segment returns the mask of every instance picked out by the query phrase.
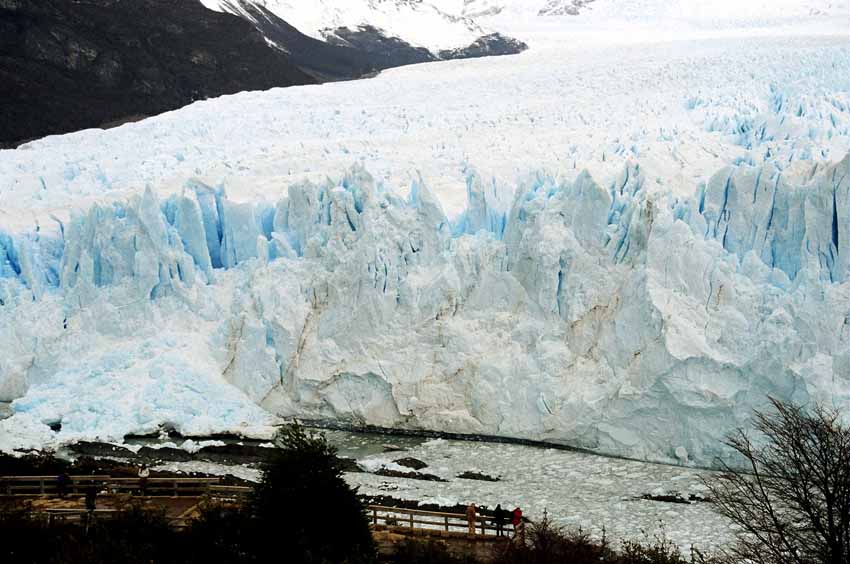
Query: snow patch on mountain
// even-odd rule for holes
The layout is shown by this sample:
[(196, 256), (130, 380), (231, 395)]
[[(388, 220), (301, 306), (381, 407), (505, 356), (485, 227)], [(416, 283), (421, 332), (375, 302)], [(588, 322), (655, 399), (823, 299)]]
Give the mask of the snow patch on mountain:
[[(376, 2), (372, 0), (346, 0), (342, 2), (334, 0), (254, 0), (255, 4), (263, 7), (284, 20), (304, 34), (320, 39), (326, 38), (340, 28), (357, 29), (366, 25), (382, 30), (388, 37), (397, 37), (415, 46), (423, 46), (435, 52), (442, 50), (467, 46), (480, 37), (489, 33), (476, 24), (473, 20), (462, 15), (443, 12), (432, 3), (420, 0), (393, 0)], [(240, 8), (239, 3), (226, 0), (201, 0), (205, 6), (213, 10), (234, 12), (244, 16), (248, 14)]]
[(769, 19), (796, 18), (810, 16), (840, 16), (846, 14), (848, 6), (847, 0), (752, 0), (743, 3), (730, 0), (690, 0), (686, 2), (660, 2), (656, 0), (430, 0), (446, 13), (461, 14), (470, 17), (494, 16), (501, 14), (543, 16), (572, 16), (581, 15), (587, 18), (627, 19), (659, 22), (676, 19), (696, 21), (701, 20), (705, 23), (723, 21), (740, 23)]

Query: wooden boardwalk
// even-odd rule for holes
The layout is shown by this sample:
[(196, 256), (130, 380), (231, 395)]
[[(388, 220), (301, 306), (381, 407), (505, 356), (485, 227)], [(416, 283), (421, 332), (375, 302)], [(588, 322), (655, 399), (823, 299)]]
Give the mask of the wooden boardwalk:
[[(147, 506), (165, 509), (167, 516), (175, 527), (184, 527), (190, 519), (197, 515), (197, 507), (204, 499), (241, 504), (252, 491), (251, 487), (221, 485), (221, 478), (149, 477), (143, 490), (140, 478), (100, 475), (71, 475), (65, 485), (65, 497), (61, 497), (58, 476), (0, 476), (0, 501), (28, 499), (33, 512), (46, 515), (49, 521), (81, 522), (91, 518), (108, 519), (118, 515), (121, 507), (131, 500), (140, 500)], [(477, 515), (474, 521), (474, 534), (470, 534), (470, 526), (466, 514), (428, 511), (376, 505), (366, 507), (375, 537), (422, 536), (457, 539), (462, 538), (500, 542), (514, 535), (513, 527), (509, 524), (504, 525), (504, 536), (497, 535), (497, 527), (492, 517)], [(83, 495), (91, 486), (97, 490), (97, 508), (92, 513), (86, 510)]]
[[(141, 502), (143, 506), (165, 511), (166, 517), (175, 528), (183, 528), (197, 513), (199, 504), (206, 499), (240, 504), (253, 489), (248, 487), (222, 485), (220, 478), (148, 477), (143, 489), (140, 478), (101, 475), (72, 475), (66, 483), (64, 495), (61, 496), (58, 476), (0, 476), (0, 501), (27, 501), (32, 512), (46, 517), (49, 522), (87, 523), (93, 519), (111, 519), (120, 514), (120, 510), (131, 501)], [(95, 510), (89, 511), (85, 505), (85, 493), (92, 486), (97, 492)]]

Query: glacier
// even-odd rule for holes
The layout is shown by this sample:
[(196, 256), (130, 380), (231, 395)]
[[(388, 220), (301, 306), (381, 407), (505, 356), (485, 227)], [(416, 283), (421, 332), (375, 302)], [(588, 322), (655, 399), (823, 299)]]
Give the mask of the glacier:
[(585, 170), (569, 178), (534, 172), (516, 186), (503, 187), (467, 168), (467, 210), (450, 220), (422, 178), (414, 181), (405, 198), (357, 165), (338, 181), (292, 183), (277, 202), (234, 202), (223, 188), (191, 179), (179, 192), (161, 200), (151, 188), (124, 201), (74, 212), (53, 237), (36, 232), (0, 236), (0, 401), (12, 402), (13, 416), (0, 422), (0, 444), (18, 448), (95, 436), (109, 441), (166, 425), (190, 436), (230, 429), (262, 433), (280, 417), (540, 440), (641, 459), (703, 463), (725, 454), (719, 440), (771, 397), (839, 406), (848, 403), (848, 204), (850, 155), (837, 162), (796, 161), (782, 169), (773, 163), (730, 165), (715, 172), (687, 198), (647, 188), (649, 178), (638, 161), (627, 161), (612, 182), (602, 183)]
[[(470, 2), (481, 24), (528, 40), (531, 49), (519, 56), (408, 66), (365, 80), (225, 96), (120, 127), (41, 139), (0, 154), (0, 449), (50, 448), (78, 440), (120, 441), (127, 434), (174, 429), (192, 437), (226, 432), (265, 437), (285, 418), (532, 439), (647, 460), (705, 465), (726, 454), (718, 440), (773, 397), (821, 402), (850, 414), (847, 254), (850, 99), (846, 91), (846, 2), (749, 2), (738, 19), (725, 12), (732, 0), (672, 6), (653, 0), (595, 0), (576, 16), (536, 16), (545, 0)], [(467, 4), (438, 0), (448, 13)]]

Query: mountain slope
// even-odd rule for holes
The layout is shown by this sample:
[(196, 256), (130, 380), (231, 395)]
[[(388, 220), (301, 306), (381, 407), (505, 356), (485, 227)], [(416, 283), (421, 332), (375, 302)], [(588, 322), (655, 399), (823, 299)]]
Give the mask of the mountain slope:
[[(473, 20), (458, 13), (445, 13), (429, 1), (417, 0), (348, 0), (341, 2), (329, 0), (200, 0), (210, 9), (233, 13), (250, 21), (270, 40), (289, 52), (290, 45), (275, 38), (281, 35), (274, 20), (284, 20), (287, 26), (293, 27), (311, 37), (336, 45), (351, 47), (390, 60), (405, 61), (401, 64), (439, 59), (465, 58), (519, 53), (527, 48), (524, 43), (484, 29)], [(383, 63), (379, 68), (398, 65)]]
[(339, 34), (322, 40), (304, 34), (264, 6), (245, 0), (229, 0), (226, 5), (230, 11), (253, 23), (271, 45), (285, 52), (291, 61), (320, 80), (334, 80), (355, 78), (384, 69), (409, 64), (433, 61), (437, 58), (426, 49), (414, 47), (396, 38), (386, 38), (372, 28), (346, 32), (341, 29)]
[[(386, 31), (387, 36), (399, 38), (413, 45), (424, 47), (434, 51), (465, 46), (487, 33), (471, 19), (444, 13), (428, 2), (420, 0), (347, 0), (343, 2), (336, 0), (251, 0), (251, 3), (261, 7), (284, 19), (304, 33), (322, 40), (339, 28), (355, 29), (361, 26), (369, 26)], [(201, 0), (208, 8), (239, 13), (245, 3), (232, 0)]]
[(480, 17), (493, 16), (505, 12), (545, 16), (550, 15), (577, 15), (587, 5), (595, 0), (431, 0), (443, 10), (452, 13), (456, 13), (466, 17), (475, 19)]
[(230, 15), (208, 11), (198, 3), (179, 0), (136, 0), (130, 3), (112, 0), (88, 0), (84, 3), (65, 0), (4, 1), (0, 6), (0, 97), (4, 101), (0, 115), (0, 144), (101, 125), (135, 116), (147, 116), (179, 107), (195, 100), (242, 91), (317, 82), (315, 78), (295, 66), (278, 50), (270, 49), (251, 25)]
[[(4, 102), (0, 111), (0, 148), (47, 135), (94, 127), (104, 127), (168, 111), (198, 100), (242, 91), (356, 78), (401, 65), (447, 59), (516, 53), (526, 49), (525, 44), (496, 34), (480, 35), (472, 22), (448, 19), (446, 26), (465, 29), (462, 45), (435, 52), (411, 44), (371, 25), (337, 28), (318, 39), (304, 34), (261, 3), (250, 0), (215, 0), (216, 11), (207, 9), (197, 0), (31, 0), (0, 0), (0, 94)], [(446, 30), (440, 27), (432, 32), (439, 38)]]

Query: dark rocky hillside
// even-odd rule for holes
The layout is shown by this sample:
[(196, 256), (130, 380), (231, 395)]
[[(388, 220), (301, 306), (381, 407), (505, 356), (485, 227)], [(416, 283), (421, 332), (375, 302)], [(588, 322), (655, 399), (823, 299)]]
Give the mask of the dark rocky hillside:
[(226, 3), (234, 12), (249, 15), (260, 32), (281, 49), (285, 50), (290, 60), (304, 70), (321, 81), (343, 80), (361, 77), (389, 68), (408, 64), (432, 61), (437, 59), (426, 49), (412, 47), (402, 40), (382, 38), (382, 43), (351, 41), (338, 37), (329, 38), (327, 42), (307, 36), (267, 9), (247, 0), (231, 0)]
[(519, 53), (527, 49), (527, 45), (523, 42), (497, 33), (493, 33), (479, 38), (465, 48), (446, 50), (442, 50), (439, 54), (440, 58), (445, 60), (452, 59), (475, 58), (480, 57)]
[(291, 62), (283, 52), (269, 47), (261, 34), (250, 23), (232, 15), (210, 11), (194, 0), (0, 0), (0, 144), (11, 146), (28, 139), (129, 120), (174, 109), (196, 100), (241, 91), (317, 82), (316, 78)]
[(322, 80), (335, 80), (355, 78), (386, 69), (399, 66), (440, 60), (516, 54), (527, 49), (527, 45), (520, 41), (495, 33), (483, 36), (466, 47), (434, 53), (422, 47), (416, 47), (397, 37), (388, 37), (377, 27), (366, 25), (353, 29), (345, 27), (324, 30), (325, 42), (305, 35), (263, 6), (251, 0), (229, 0), (223, 3), (232, 13), (246, 15), (262, 34), (287, 52), (292, 62)]
[(227, 0), (224, 4), (232, 13), (246, 15), (266, 37), (285, 50), (296, 64), (325, 80), (349, 79), (376, 71), (399, 66), (440, 60), (516, 54), (527, 49), (527, 45), (520, 41), (495, 33), (483, 36), (466, 47), (435, 52), (422, 47), (416, 47), (399, 38), (386, 36), (383, 31), (373, 26), (365, 25), (353, 29), (345, 27), (324, 30), (325, 42), (306, 36), (254, 0)]
[(435, 53), (385, 35), (374, 27), (328, 30), (327, 41), (310, 38), (252, 0), (230, 0), (228, 6), (241, 16), (208, 10), (197, 0), (0, 0), (0, 148), (11, 147), (35, 138), (93, 127), (105, 127), (171, 110), (198, 100), (241, 91), (358, 78), (392, 67), (435, 60), (519, 53), (527, 45), (496, 34), (483, 37), (466, 48)]

